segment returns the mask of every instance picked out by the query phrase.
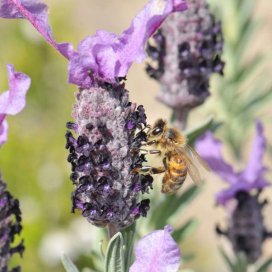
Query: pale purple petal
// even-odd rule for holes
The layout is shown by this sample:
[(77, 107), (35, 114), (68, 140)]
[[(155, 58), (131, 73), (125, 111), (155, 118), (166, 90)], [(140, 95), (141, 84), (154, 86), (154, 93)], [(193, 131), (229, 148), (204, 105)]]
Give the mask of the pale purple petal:
[(69, 82), (77, 85), (81, 87), (87, 88), (91, 86), (93, 79), (89, 77), (91, 73), (94, 74), (94, 77), (105, 81), (114, 82), (116, 78), (126, 76), (129, 69), (134, 61), (140, 62), (145, 58), (144, 48), (145, 44), (149, 37), (153, 34), (168, 15), (173, 12), (186, 10), (187, 6), (184, 0), (150, 0), (140, 13), (133, 20), (129, 28), (120, 35), (116, 35), (102, 30), (96, 32), (96, 35), (85, 38), (78, 46), (78, 52), (73, 54), (70, 58), (69, 73)]
[(262, 189), (270, 185), (263, 179), (258, 179), (256, 182), (252, 183), (248, 183), (241, 177), (238, 183), (237, 183), (233, 185), (227, 189), (222, 190), (216, 194), (216, 203), (219, 205), (224, 205), (230, 200), (234, 198), (237, 193), (241, 191), (246, 192), (250, 192), (255, 189)]
[(266, 147), (266, 140), (264, 136), (263, 129), (264, 131), (263, 126), (261, 122), (257, 121), (256, 124), (256, 136), (250, 153), (250, 157), (247, 165), (245, 169), (241, 174), (245, 180), (249, 183), (254, 183), (262, 177), (266, 169), (262, 163)]
[(225, 181), (231, 184), (235, 184), (240, 181), (239, 180), (239, 174), (234, 172), (233, 168), (228, 164), (224, 161), (222, 154), (222, 143), (218, 140), (214, 138), (212, 133), (210, 132), (206, 132), (196, 143), (196, 149), (199, 154), (207, 163), (212, 170), (217, 174)]
[(0, 99), (0, 114), (5, 114), (14, 115), (21, 111), (24, 108), (25, 104), (26, 94), (30, 86), (31, 81), (29, 77), (26, 75), (22, 73), (14, 71), (14, 69), (13, 65), (7, 65), (8, 74), (9, 86), (9, 90), (1, 94)]
[(71, 45), (67, 43), (58, 44), (52, 37), (51, 29), (48, 23), (48, 16), (47, 7), (44, 3), (40, 1), (30, 0), (0, 0), (0, 17), (4, 18), (8, 18), (12, 19), (21, 18), (27, 19), (46, 40), (49, 44), (59, 51), (61, 54), (67, 58), (69, 58), (69, 54), (68, 54), (71, 49), (69, 51), (67, 48), (71, 48)]
[(8, 125), (6, 120), (2, 120), (4, 121), (0, 122), (0, 146), (7, 141), (8, 135)]
[(7, 65), (8, 76), (9, 84), (9, 90), (5, 92), (0, 95), (0, 145), (4, 143), (7, 139), (7, 131), (8, 127), (5, 119), (6, 115), (14, 115), (18, 113), (25, 107), (26, 100), (26, 94), (30, 86), (31, 81), (29, 77), (22, 73), (15, 71), (13, 65)]
[(132, 266), (130, 268), (129, 272), (164, 272), (169, 271), (174, 272), (178, 271), (180, 266), (181, 260), (181, 255), (180, 250), (177, 244), (170, 234), (172, 231), (172, 226), (167, 226), (162, 230), (158, 230), (151, 233), (145, 236), (137, 243), (135, 251), (136, 259)]

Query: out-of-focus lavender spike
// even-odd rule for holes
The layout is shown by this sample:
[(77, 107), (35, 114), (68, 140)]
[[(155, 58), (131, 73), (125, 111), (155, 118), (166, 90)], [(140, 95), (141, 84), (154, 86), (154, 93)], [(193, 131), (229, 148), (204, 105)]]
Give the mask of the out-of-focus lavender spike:
[(223, 44), (223, 40), (221, 26), (210, 12), (208, 4), (205, 0), (188, 0), (188, 10), (170, 15), (161, 27), (147, 47), (147, 53), (150, 57), (152, 61), (147, 64), (146, 70), (149, 76), (159, 81), (161, 88), (158, 98), (161, 102), (174, 109), (176, 114), (182, 114), (178, 112), (187, 110), (203, 103), (209, 95), (209, 81), (212, 74), (216, 73), (223, 74), (223, 70), (224, 64), (221, 59)]
[(13, 244), (15, 237), (20, 234), (22, 229), (21, 220), (21, 211), (19, 205), (19, 201), (12, 196), (6, 189), (6, 184), (4, 183), (0, 173), (0, 234), (1, 232), (0, 239), (0, 271), (6, 272), (9, 271), (20, 271), (20, 267), (13, 268), (12, 270), (8, 270), (8, 266), (10, 258), (15, 254), (18, 253), (22, 256), (24, 249), (23, 240), (15, 246)]
[(217, 230), (217, 234), (226, 236), (230, 241), (232, 245), (234, 252), (237, 254), (241, 252), (245, 254), (249, 262), (250, 263), (254, 263), (261, 257), (262, 253), (262, 247), (264, 242), (270, 235), (265, 226), (263, 217), (262, 212), (264, 201), (259, 200), (259, 193), (255, 194), (241, 191), (234, 196), (237, 202), (235, 209), (231, 213), (229, 217), (228, 228), (223, 231), (218, 225)]

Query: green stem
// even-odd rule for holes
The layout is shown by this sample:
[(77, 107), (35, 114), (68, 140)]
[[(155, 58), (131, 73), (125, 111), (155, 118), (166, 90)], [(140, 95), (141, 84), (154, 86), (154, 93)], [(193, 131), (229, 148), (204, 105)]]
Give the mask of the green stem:
[(119, 227), (115, 224), (113, 223), (111, 224), (109, 224), (108, 227), (108, 231), (109, 239), (111, 239), (114, 235), (120, 231)]
[(174, 108), (173, 111), (171, 119), (171, 121), (175, 127), (182, 131), (184, 131), (187, 125), (188, 116), (190, 111), (190, 108), (185, 108), (185, 107), (183, 108)]

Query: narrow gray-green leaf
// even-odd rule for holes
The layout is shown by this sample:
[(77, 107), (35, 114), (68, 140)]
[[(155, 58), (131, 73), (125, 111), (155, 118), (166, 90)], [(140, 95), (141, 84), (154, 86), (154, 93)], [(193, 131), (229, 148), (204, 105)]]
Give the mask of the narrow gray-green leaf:
[(270, 257), (270, 258), (265, 261), (265, 262), (260, 265), (260, 267), (255, 271), (258, 272), (266, 272), (270, 271), (268, 269), (271, 267), (272, 263), (272, 257)]
[(185, 131), (185, 134), (188, 140), (188, 143), (192, 145), (199, 136), (200, 136), (212, 127), (213, 123), (213, 119), (214, 118), (210, 117), (200, 125), (197, 127), (187, 131)]
[(124, 252), (124, 257), (125, 265), (124, 263), (125, 268), (125, 272), (129, 272), (129, 268), (133, 262), (133, 255), (134, 243), (135, 231), (136, 223), (135, 223), (130, 226), (126, 228), (121, 231), (123, 236), (124, 244), (124, 248), (123, 246)]
[(66, 271), (67, 272), (79, 272), (79, 271), (75, 265), (67, 255), (62, 255), (62, 256), (61, 260), (64, 267)]
[(247, 103), (243, 108), (242, 110), (245, 111), (254, 110), (254, 111), (262, 107), (265, 103), (269, 102), (272, 98), (272, 85), (271, 88), (270, 88), (264, 92), (260, 94), (256, 97), (249, 101)]
[(225, 262), (228, 266), (232, 272), (236, 272), (235, 264), (233, 263), (229, 257), (222, 248), (219, 248), (219, 250)]
[(121, 232), (119, 232), (113, 236), (110, 241), (107, 250), (105, 262), (105, 272), (125, 272), (124, 267), (124, 254), (123, 247), (124, 243), (123, 238)]
[(191, 219), (188, 221), (182, 226), (176, 230), (172, 233), (172, 237), (175, 238), (173, 239), (179, 243), (192, 233), (196, 228), (198, 224), (198, 221), (195, 219)]
[(248, 271), (247, 267), (248, 269), (248, 264), (246, 255), (243, 253), (239, 253), (237, 256), (237, 260), (235, 268), (236, 268), (235, 272), (246, 272)]
[(201, 187), (192, 186), (186, 190), (185, 189), (181, 195), (175, 195), (165, 196), (164, 200), (156, 207), (156, 212), (152, 213), (151, 217), (151, 221), (155, 229), (160, 229), (164, 227), (168, 222), (167, 220), (172, 216), (175, 214), (179, 214), (183, 208), (185, 208), (197, 195), (200, 191)]

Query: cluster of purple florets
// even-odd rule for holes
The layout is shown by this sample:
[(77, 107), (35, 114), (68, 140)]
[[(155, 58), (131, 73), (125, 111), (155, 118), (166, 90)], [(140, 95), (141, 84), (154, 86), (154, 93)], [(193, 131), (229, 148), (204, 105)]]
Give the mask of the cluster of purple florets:
[(133, 172), (133, 168), (140, 168), (145, 160), (145, 156), (139, 153), (139, 148), (146, 139), (146, 134), (144, 131), (146, 124), (146, 118), (143, 106), (136, 106), (129, 101), (128, 93), (123, 84), (114, 85), (108, 84), (101, 87), (95, 87), (88, 90), (80, 90), (76, 95), (77, 102), (74, 107), (73, 115), (75, 122), (67, 122), (67, 128), (77, 133), (78, 137), (74, 137), (71, 131), (67, 131), (66, 136), (67, 143), (66, 147), (69, 151), (68, 161), (71, 163), (72, 169), (71, 179), (75, 186), (75, 190), (72, 194), (73, 211), (77, 209), (81, 210), (83, 215), (93, 224), (97, 226), (103, 227), (109, 224), (115, 224), (121, 228), (132, 224), (137, 217), (141, 216), (145, 216), (149, 208), (149, 199), (138, 201), (139, 193), (145, 193), (151, 188), (153, 179), (148, 175), (144, 176)]
[(21, 271), (20, 267), (18, 266), (10, 270), (8, 268), (8, 263), (13, 254), (18, 253), (22, 256), (24, 249), (23, 240), (18, 245), (14, 246), (12, 245), (14, 241), (16, 235), (20, 234), (22, 229), (21, 220), (21, 211), (19, 206), (19, 202), (17, 199), (13, 198), (11, 194), (6, 190), (6, 184), (2, 180), (0, 175), (0, 272), (17, 272)]
[(189, 1), (189, 9), (185, 12), (171, 15), (153, 37), (153, 43), (149, 43), (147, 47), (147, 53), (152, 61), (147, 65), (146, 70), (149, 76), (160, 81), (161, 87), (161, 92), (159, 98), (164, 103), (173, 108), (182, 107), (193, 107), (203, 103), (205, 99), (209, 94), (209, 84), (210, 76), (215, 73), (223, 74), (224, 63), (221, 58), (223, 47), (223, 39), (221, 27), (221, 23), (216, 21), (210, 11), (206, 1), (199, 0)]
[(244, 191), (240, 191), (236, 193), (235, 198), (237, 200), (237, 204), (230, 218), (227, 230), (222, 230), (218, 225), (216, 229), (218, 234), (226, 236), (230, 241), (236, 253), (242, 252), (246, 255), (247, 259), (250, 263), (255, 263), (259, 259), (262, 254), (262, 247), (264, 240), (272, 236), (272, 232), (269, 232), (266, 228), (264, 223), (264, 219), (262, 214), (262, 210), (267, 201), (259, 199), (260, 191), (257, 194)]

